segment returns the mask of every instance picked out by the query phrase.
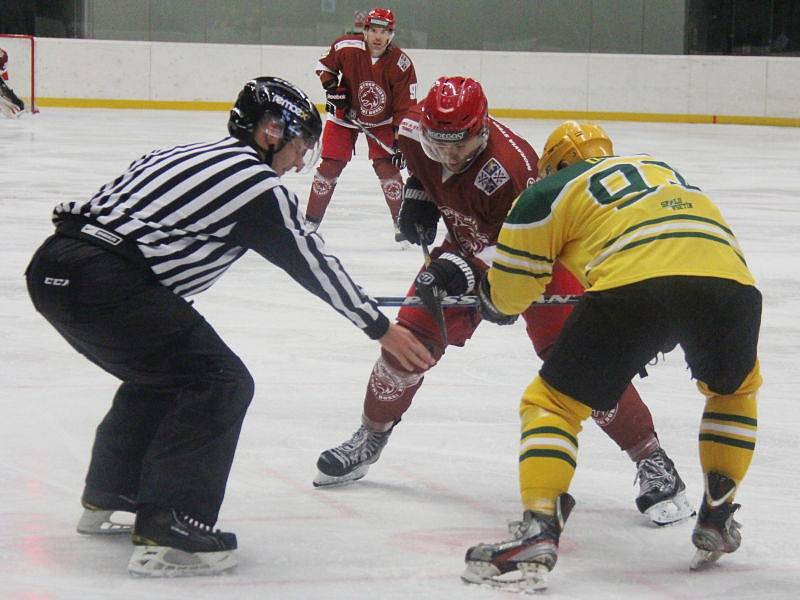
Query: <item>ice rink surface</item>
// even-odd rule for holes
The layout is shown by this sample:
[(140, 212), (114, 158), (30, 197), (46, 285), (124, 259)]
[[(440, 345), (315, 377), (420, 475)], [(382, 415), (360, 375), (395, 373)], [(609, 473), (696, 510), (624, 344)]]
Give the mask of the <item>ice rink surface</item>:
[[(229, 576), (162, 581), (133, 579), (125, 572), (132, 545), (125, 539), (91, 539), (74, 533), (94, 429), (108, 407), (117, 382), (74, 352), (31, 307), (22, 275), (32, 251), (51, 233), (50, 211), (58, 201), (86, 199), (140, 155), (156, 147), (221, 138), (225, 133), (226, 114), (156, 111), (45, 109), (38, 115), (0, 121), (0, 291), (3, 344), (0, 348), (0, 598), (5, 600), (118, 599), (404, 599), (505, 598), (509, 593), (464, 585), (459, 579), (467, 546), (506, 538), (506, 520), (520, 518), (517, 476), (518, 398), (540, 366), (520, 323), (507, 329), (484, 323), (467, 347), (451, 349), (426, 381), (381, 458), (364, 480), (347, 488), (319, 490), (311, 485), (319, 452), (348, 438), (358, 425), (365, 384), (379, 346), (257, 254), (247, 254), (210, 290), (194, 298), (196, 306), (251, 369), (258, 386), (243, 431), (218, 526), (237, 533), (239, 568)], [(718, 203), (741, 244), (765, 298), (760, 354), (765, 383), (761, 390), (758, 443), (752, 467), (737, 497), (744, 538), (740, 550), (706, 572), (689, 573), (691, 523), (653, 529), (635, 509), (634, 464), (591, 422), (582, 433), (579, 465), (571, 491), (578, 501), (562, 538), (560, 558), (544, 597), (555, 599), (789, 599), (800, 595), (800, 530), (797, 515), (800, 492), (800, 368), (800, 274), (800, 129), (739, 126), (604, 122), (618, 153), (648, 152), (671, 165)], [(419, 248), (400, 250), (362, 141), (359, 153), (343, 174), (320, 233), (356, 279), (371, 295), (403, 294), (422, 260)], [(654, 415), (659, 436), (687, 484), (690, 501), (698, 505), (703, 491), (696, 442), (703, 401), (695, 390), (678, 349), (649, 370), (650, 376), (636, 383)], [(507, 120), (538, 149), (556, 122)], [(305, 204), (312, 176), (290, 175), (284, 179)]]

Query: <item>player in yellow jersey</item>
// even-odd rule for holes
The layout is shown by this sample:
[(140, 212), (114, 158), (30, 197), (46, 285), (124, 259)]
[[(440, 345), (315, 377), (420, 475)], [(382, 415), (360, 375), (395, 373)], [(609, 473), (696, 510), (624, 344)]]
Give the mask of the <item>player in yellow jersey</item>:
[(567, 493), (576, 466), (579, 431), (592, 410), (610, 410), (628, 383), (659, 352), (669, 352), (679, 343), (706, 404), (700, 422), (699, 448), (706, 489), (691, 540), (697, 549), (690, 567), (699, 568), (738, 548), (741, 540), (733, 499), (750, 463), (755, 443), (757, 410), (756, 393), (762, 381), (757, 356), (762, 301), (735, 236), (712, 201), (665, 162), (649, 155), (613, 156), (611, 140), (598, 125), (569, 121), (559, 126), (548, 139), (539, 165), (543, 179), (522, 193), (513, 206), (499, 235), (497, 256), (479, 288), (482, 317), (500, 323), (509, 322), (542, 293), (556, 259), (581, 280), (587, 291), (576, 307), (536, 377), (523, 394), (521, 405), (520, 485), (524, 515), (510, 541), (474, 546), (467, 551), (464, 581), (541, 590), (557, 560), (558, 540), (575, 500)]

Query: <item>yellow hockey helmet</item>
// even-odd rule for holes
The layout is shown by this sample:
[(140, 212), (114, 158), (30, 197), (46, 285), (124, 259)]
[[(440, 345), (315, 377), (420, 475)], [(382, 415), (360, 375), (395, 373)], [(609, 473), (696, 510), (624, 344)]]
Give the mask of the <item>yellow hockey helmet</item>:
[(583, 159), (613, 155), (612, 141), (607, 134), (598, 124), (569, 120), (556, 127), (548, 137), (538, 164), (540, 177), (546, 177), (552, 174)]

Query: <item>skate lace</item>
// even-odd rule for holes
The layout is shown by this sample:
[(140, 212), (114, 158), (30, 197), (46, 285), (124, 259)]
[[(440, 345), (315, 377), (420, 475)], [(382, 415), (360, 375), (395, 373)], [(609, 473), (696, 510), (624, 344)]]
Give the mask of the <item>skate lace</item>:
[(532, 520), (514, 520), (508, 521), (508, 531), (511, 537), (506, 543), (521, 540), (528, 537), (537, 538), (541, 536), (547, 536), (550, 532), (549, 523), (534, 519)]
[(669, 460), (662, 450), (657, 450), (651, 455), (637, 463), (637, 473), (634, 483), (638, 482), (640, 486), (640, 493), (643, 494), (654, 490), (661, 491), (674, 487), (676, 483), (676, 479)]
[(194, 528), (198, 529), (206, 533), (217, 533), (220, 531), (219, 529), (215, 530), (209, 525), (194, 518), (189, 515), (183, 513), (179, 513), (179, 518), (187, 524)]
[(362, 425), (353, 435), (350, 439), (339, 446), (330, 450), (331, 453), (346, 466), (366, 460), (377, 452), (382, 447), (384, 434), (374, 433)]

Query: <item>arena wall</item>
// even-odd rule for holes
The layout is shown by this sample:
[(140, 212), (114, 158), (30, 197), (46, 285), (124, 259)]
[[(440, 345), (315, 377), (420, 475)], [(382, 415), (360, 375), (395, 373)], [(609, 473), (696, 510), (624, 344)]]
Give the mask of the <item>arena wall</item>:
[[(800, 126), (800, 58), (677, 55), (647, 55), (421, 50), (407, 50), (417, 69), (420, 95), (428, 89), (437, 76), (461, 74), (475, 77), (483, 84), (494, 114), (503, 117), (542, 118), (576, 118), (678, 122), (708, 122)], [(257, 75), (277, 75), (296, 83), (322, 105), (324, 96), (313, 69), (324, 48), (318, 47), (89, 40), (37, 38), (36, 91), (40, 107), (56, 106), (224, 110), (230, 106), (244, 81)]]

